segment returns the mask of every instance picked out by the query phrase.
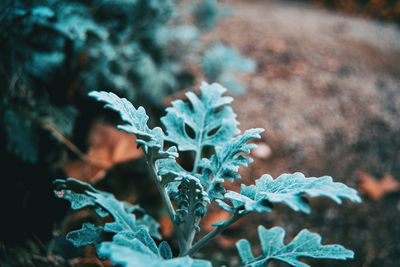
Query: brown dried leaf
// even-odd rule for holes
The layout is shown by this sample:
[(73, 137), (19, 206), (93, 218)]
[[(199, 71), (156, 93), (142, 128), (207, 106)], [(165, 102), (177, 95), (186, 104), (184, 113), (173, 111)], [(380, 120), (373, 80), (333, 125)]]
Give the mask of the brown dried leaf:
[(370, 174), (363, 172), (359, 172), (357, 176), (361, 180), (360, 189), (366, 193), (375, 200), (379, 200), (386, 194), (392, 192), (398, 191), (400, 188), (400, 183), (391, 175), (386, 173), (382, 178), (383, 179), (378, 180)]
[(161, 234), (163, 238), (166, 238), (171, 237), (174, 231), (173, 225), (171, 221), (168, 216), (162, 216), (158, 221), (159, 225), (160, 223)]
[(83, 159), (69, 162), (64, 165), (64, 170), (68, 176), (88, 182), (92, 183), (102, 178), (105, 174), (106, 170), (119, 163), (140, 157), (142, 154), (142, 150), (137, 148), (136, 139), (134, 135), (121, 131), (112, 126), (99, 122), (95, 122), (91, 128), (88, 139), (89, 147), (88, 153)]

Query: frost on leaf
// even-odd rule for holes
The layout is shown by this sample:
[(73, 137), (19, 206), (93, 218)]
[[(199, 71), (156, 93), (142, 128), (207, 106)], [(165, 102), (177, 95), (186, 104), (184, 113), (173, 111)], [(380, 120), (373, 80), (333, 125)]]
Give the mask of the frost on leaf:
[(283, 244), (285, 232), (281, 227), (275, 227), (268, 230), (259, 225), (258, 230), (259, 237), (261, 244), (262, 252), (260, 256), (255, 259), (252, 253), (250, 245), (248, 241), (244, 239), (240, 240), (236, 244), (243, 266), (267, 266), (267, 261), (273, 259), (283, 261), (293, 266), (302, 267), (307, 267), (308, 265), (299, 261), (298, 258), (303, 257), (320, 258), (345, 260), (354, 257), (354, 253), (340, 245), (321, 245), (321, 238), (318, 234), (309, 232), (308, 230), (304, 229), (287, 245)]
[(179, 150), (186, 151), (195, 151), (199, 154), (204, 146), (214, 146), (217, 144), (221, 144), (229, 140), (238, 133), (236, 116), (231, 107), (227, 106), (233, 99), (227, 96), (221, 96), (227, 90), (220, 85), (215, 83), (210, 85), (204, 82), (201, 84), (201, 99), (191, 92), (185, 93), (190, 103), (184, 102), (181, 100), (176, 100), (172, 102), (172, 107), (166, 108), (167, 114), (161, 120), (165, 127), (167, 133), (166, 140), (170, 141), (177, 144)]
[(154, 161), (163, 158), (177, 158), (176, 149), (173, 147), (166, 151), (163, 151), (164, 139), (164, 134), (161, 128), (157, 127), (150, 129), (147, 125), (148, 117), (143, 107), (135, 108), (127, 99), (118, 97), (115, 93), (100, 91), (93, 91), (88, 94), (99, 101), (102, 101), (106, 103), (105, 107), (117, 111), (120, 115), (123, 121), (127, 122), (129, 124), (122, 125), (118, 125), (118, 128), (127, 132), (135, 134), (137, 138), (137, 143), (144, 146), (145, 152), (151, 156)]
[(301, 173), (298, 172), (293, 174), (282, 174), (275, 180), (269, 175), (263, 175), (260, 179), (256, 180), (256, 184), (250, 186), (242, 185), (241, 194), (230, 191), (223, 197), (232, 201), (233, 207), (228, 206), (225, 202), (219, 202), (221, 206), (227, 210), (234, 210), (238, 208), (243, 208), (249, 211), (262, 211), (257, 209), (261, 204), (274, 203), (279, 202), (284, 203), (294, 210), (303, 212), (308, 214), (312, 211), (309, 206), (302, 196), (304, 194), (313, 197), (327, 197), (341, 205), (343, 197), (355, 202), (361, 202), (361, 199), (358, 195), (357, 191), (349, 187), (342, 183), (337, 182), (333, 182), (332, 177), (328, 176), (317, 178), (313, 177), (307, 178)]
[[(260, 128), (250, 129), (245, 131), (243, 135), (238, 136), (223, 144), (215, 146), (215, 154), (209, 159), (203, 158), (199, 166), (203, 168), (203, 174), (200, 179), (207, 188), (207, 192), (211, 198), (223, 198), (223, 194), (225, 191), (221, 184), (226, 180), (233, 181), (233, 179), (240, 179), (241, 177), (238, 172), (240, 166), (247, 167), (253, 160), (245, 155), (250, 153), (251, 149), (255, 148), (257, 144), (247, 144), (248, 141), (252, 139), (260, 139), (260, 133), (264, 131), (264, 130)], [(238, 155), (239, 153), (243, 154)]]

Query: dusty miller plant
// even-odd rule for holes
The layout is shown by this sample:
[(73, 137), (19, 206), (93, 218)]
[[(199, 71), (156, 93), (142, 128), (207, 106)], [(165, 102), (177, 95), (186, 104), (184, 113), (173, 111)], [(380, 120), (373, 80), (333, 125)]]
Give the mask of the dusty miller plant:
[[(117, 126), (122, 130), (136, 135), (138, 145), (142, 147), (155, 184), (166, 206), (177, 236), (179, 247), (179, 255), (174, 255), (167, 241), (154, 242), (161, 239), (156, 221), (149, 216), (136, 217), (134, 212), (139, 211), (143, 212), (140, 207), (116, 200), (112, 194), (100, 191), (87, 184), (71, 178), (55, 181), (57, 196), (69, 200), (73, 209), (80, 209), (87, 206), (93, 206), (98, 215), (102, 217), (112, 215), (113, 221), (100, 226), (88, 223), (83, 224), (81, 229), (68, 233), (67, 238), (77, 246), (92, 244), (96, 247), (100, 258), (109, 258), (112, 262), (126, 266), (211, 266), (210, 261), (191, 258), (195, 253), (220, 233), (242, 217), (255, 212), (271, 212), (273, 203), (282, 203), (299, 212), (310, 213), (310, 208), (303, 196), (314, 197), (327, 197), (340, 204), (343, 197), (355, 202), (362, 202), (356, 190), (352, 189), (341, 183), (334, 182), (330, 176), (306, 178), (302, 173), (283, 174), (274, 180), (268, 173), (256, 180), (254, 185), (242, 185), (240, 192), (228, 191), (222, 186), (226, 180), (231, 181), (241, 178), (238, 172), (240, 166), (247, 166), (252, 160), (247, 156), (256, 145), (248, 142), (253, 139), (258, 139), (263, 129), (250, 129), (240, 134), (235, 113), (229, 105), (233, 99), (222, 94), (227, 90), (220, 85), (203, 83), (200, 97), (191, 92), (186, 94), (188, 101), (176, 100), (166, 110), (166, 115), (160, 119), (166, 130), (157, 127), (150, 129), (147, 125), (148, 117), (143, 107), (136, 108), (128, 101), (112, 93), (93, 91), (88, 95), (106, 103), (105, 107), (117, 111), (126, 124)], [(283, 261), (295, 266), (309, 266), (299, 261), (299, 257), (338, 259), (344, 260), (353, 257), (354, 253), (340, 245), (322, 245), (320, 236), (305, 229), (301, 231), (290, 243), (284, 244), (285, 231), (279, 227), (269, 229), (259, 226), (258, 231), (261, 247), (261, 255), (253, 256), (249, 242), (245, 239), (238, 241), (236, 245), (243, 266), (267, 266), (270, 259)], [(200, 230), (198, 225), (207, 212), (207, 207), (214, 200), (223, 209), (233, 214), (229, 219), (214, 224), (215, 228), (193, 244), (195, 236)], [(195, 155), (192, 171), (186, 171), (177, 161), (180, 151), (193, 151)], [(203, 151), (206, 146), (214, 147), (215, 153), (209, 157), (203, 157)], [(105, 233), (113, 234), (112, 241), (104, 241)], [(165, 140), (176, 145), (165, 149)]]

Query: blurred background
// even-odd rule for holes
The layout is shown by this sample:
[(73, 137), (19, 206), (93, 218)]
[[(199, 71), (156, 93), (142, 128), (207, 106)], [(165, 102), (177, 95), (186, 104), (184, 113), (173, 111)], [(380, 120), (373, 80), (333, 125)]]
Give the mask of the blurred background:
[[(159, 125), (158, 119), (171, 99), (183, 97), (188, 90), (198, 91), (198, 86), (202, 80), (222, 83), (236, 99), (233, 104), (242, 130), (261, 126), (267, 130), (253, 153), (254, 163), (242, 171), (243, 183), (250, 184), (265, 172), (277, 177), (280, 173), (300, 171), (314, 177), (328, 175), (357, 189), (363, 199), (362, 205), (345, 201), (341, 207), (324, 199), (314, 199), (311, 203), (313, 213), (309, 216), (278, 206), (271, 214), (256, 214), (240, 221), (196, 255), (213, 261), (216, 265), (238, 266), (239, 262), (234, 243), (241, 238), (248, 238), (256, 249), (259, 243), (255, 229), (260, 223), (268, 228), (277, 225), (286, 228), (288, 241), (303, 227), (320, 233), (325, 243), (339, 243), (355, 252), (355, 258), (346, 262), (308, 260), (312, 266), (397, 266), (400, 261), (400, 70), (400, 0), (319, 0), (299, 1), (237, 0), (228, 1), (202, 0), (69, 0), (2, 0), (0, 4), (0, 146), (2, 226), (0, 232), (0, 266), (110, 266), (109, 262), (101, 262), (91, 247), (75, 248), (64, 238), (65, 233), (80, 226), (83, 221), (99, 222), (90, 211), (71, 212), (67, 203), (54, 197), (52, 183), (54, 179), (73, 177), (92, 184), (97, 188), (114, 193), (118, 198), (141, 205), (160, 221), (163, 238), (172, 240), (171, 226), (156, 192), (148, 192), (151, 185), (141, 152), (136, 146), (134, 137), (115, 128), (119, 120), (118, 116), (86, 96), (90, 90), (107, 90), (129, 99), (137, 106), (144, 106), (153, 119), (151, 125)], [(212, 206), (201, 228), (204, 233), (211, 230), (210, 223), (226, 219), (227, 214)], [(238, 189), (238, 183), (225, 185), (231, 189)], [(288, 266), (273, 261), (270, 266)]]

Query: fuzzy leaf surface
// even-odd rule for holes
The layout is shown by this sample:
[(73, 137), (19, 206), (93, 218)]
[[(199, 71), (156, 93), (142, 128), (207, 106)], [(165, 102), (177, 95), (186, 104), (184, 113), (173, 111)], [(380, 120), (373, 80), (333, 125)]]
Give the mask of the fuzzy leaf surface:
[(103, 227), (99, 227), (93, 224), (89, 223), (83, 223), (82, 228), (74, 231), (69, 232), (66, 237), (66, 239), (73, 243), (76, 247), (87, 245), (98, 244), (102, 241), (103, 235), (103, 231), (104, 233)]
[(183, 168), (173, 159), (161, 159), (156, 162), (155, 165), (158, 171), (158, 175), (161, 179), (160, 183), (164, 186), (166, 186), (171, 183), (176, 182), (180, 182), (183, 178), (190, 179), (194, 179), (199, 180)]
[[(158, 266), (165, 267), (210, 267), (212, 266), (210, 262), (203, 260), (199, 260), (193, 259), (187, 256), (170, 259), (171, 254), (169, 246), (166, 242), (162, 242), (156, 253), (153, 249), (150, 249), (146, 243), (135, 236), (115, 235), (112, 242), (103, 242), (99, 249), (99, 254), (104, 257), (110, 258), (112, 262), (127, 267), (154, 267)], [(161, 255), (159, 252), (163, 251)]]
[(172, 251), (170, 246), (169, 245), (166, 241), (162, 241), (164, 242), (161, 242), (158, 249), (159, 249), (159, 253), (162, 258), (167, 259), (165, 260), (171, 259), (173, 255), (172, 256)]
[(114, 218), (114, 222), (104, 224), (104, 231), (116, 233), (123, 232), (135, 232), (141, 229), (147, 229), (153, 237), (160, 238), (160, 235), (158, 231), (158, 224), (152, 217), (145, 215), (141, 218), (137, 219), (133, 212), (137, 210), (143, 213), (143, 210), (138, 206), (117, 200), (112, 194), (95, 189), (90, 185), (80, 181), (70, 178), (63, 180), (55, 180), (56, 192), (56, 196), (69, 200), (73, 209), (80, 209), (89, 206), (94, 206), (96, 211), (100, 216), (104, 217), (105, 213), (109, 214)]
[(259, 225), (258, 230), (259, 237), (261, 244), (262, 252), (260, 256), (255, 259), (251, 251), (250, 243), (245, 239), (240, 240), (236, 244), (243, 266), (268, 266), (268, 260), (273, 259), (283, 261), (293, 266), (300, 267), (307, 267), (308, 265), (298, 260), (299, 257), (303, 257), (320, 258), (345, 260), (354, 257), (354, 253), (340, 245), (321, 245), (321, 238), (318, 234), (309, 232), (308, 230), (304, 229), (287, 245), (284, 244), (285, 231), (279, 227), (275, 227), (268, 230)]
[(127, 99), (118, 97), (118, 96), (111, 92), (97, 91), (93, 91), (89, 93), (89, 95), (99, 101), (106, 102), (105, 107), (117, 111), (120, 115), (123, 121), (128, 123), (124, 125), (118, 125), (117, 128), (127, 132), (135, 134), (137, 138), (137, 143), (143, 145), (146, 153), (150, 154), (153, 160), (164, 158), (173, 158), (177, 157), (176, 150), (172, 149), (163, 152), (164, 134), (161, 128), (157, 127), (150, 129), (147, 124), (149, 118), (146, 113), (144, 107), (135, 108)]
[[(342, 198), (346, 198), (354, 202), (361, 202), (361, 199), (356, 191), (342, 183), (337, 182), (333, 182), (332, 177), (328, 176), (317, 178), (313, 177), (307, 178), (301, 173), (298, 172), (293, 174), (282, 174), (275, 180), (269, 175), (263, 175), (260, 179), (256, 180), (256, 184), (250, 186), (242, 185), (241, 194), (230, 191), (225, 195), (225, 198), (232, 200), (233, 206), (231, 209), (243, 207), (249, 211), (262, 211), (257, 209), (261, 205), (271, 203), (284, 203), (294, 210), (303, 212), (308, 214), (312, 211), (309, 206), (302, 196), (304, 193), (310, 197), (328, 197), (340, 205), (342, 202)], [(226, 209), (228, 207), (220, 206)]]
[[(195, 151), (201, 154), (201, 149), (205, 146), (214, 146), (225, 142), (229, 140), (238, 133), (236, 116), (231, 107), (227, 106), (233, 99), (227, 96), (222, 96), (226, 89), (220, 85), (215, 83), (211, 85), (203, 82), (201, 86), (201, 99), (192, 92), (185, 93), (190, 103), (179, 100), (172, 101), (172, 107), (166, 108), (167, 114), (161, 120), (165, 127), (167, 133), (166, 140), (170, 141), (177, 144), (179, 150), (186, 151)], [(190, 127), (195, 136), (190, 136), (185, 127)]]
[(264, 130), (260, 128), (250, 129), (245, 131), (243, 135), (238, 136), (223, 144), (215, 146), (216, 153), (209, 159), (203, 158), (199, 166), (203, 168), (203, 174), (201, 178), (202, 183), (207, 187), (207, 192), (211, 198), (223, 198), (223, 194), (226, 190), (220, 185), (226, 180), (233, 182), (233, 179), (240, 179), (241, 177), (238, 172), (240, 166), (247, 167), (253, 160), (245, 155), (250, 153), (251, 149), (255, 148), (257, 144), (247, 144), (248, 141), (252, 139), (257, 139), (261, 138), (260, 133), (264, 131)]

